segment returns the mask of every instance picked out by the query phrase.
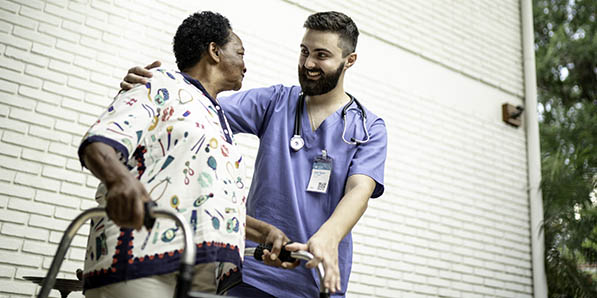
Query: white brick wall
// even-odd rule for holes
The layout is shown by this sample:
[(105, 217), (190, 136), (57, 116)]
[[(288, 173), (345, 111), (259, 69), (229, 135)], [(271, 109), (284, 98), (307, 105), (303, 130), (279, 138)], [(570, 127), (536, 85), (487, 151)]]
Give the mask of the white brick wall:
[[(74, 216), (95, 205), (93, 194), (98, 181), (81, 168), (75, 151), (82, 135), (117, 92), (118, 83), (129, 67), (160, 60), (168, 67), (175, 67), (171, 51), (171, 38), (182, 19), (196, 10), (216, 10), (227, 16), (244, 43), (248, 72), (243, 89), (280, 83), (296, 84), (296, 64), (304, 19), (315, 10), (340, 10), (352, 16), (361, 30), (357, 64), (347, 73), (347, 89), (386, 121), (389, 137), (384, 196), (370, 202), (369, 209), (354, 230), (355, 251), (353, 271), (348, 291), (348, 297), (532, 297), (529, 214), (524, 130), (505, 126), (501, 121), (501, 103), (523, 104), (519, 1), (381, 0), (316, 1), (272, 0), (250, 1), (212, 1), (200, 4), (196, 1), (62, 0), (0, 0), (0, 296), (30, 297), (40, 289), (21, 277), (45, 273), (64, 229)], [(82, 267), (87, 230), (84, 226), (75, 238), (59, 276), (73, 278), (75, 269)], [(249, 158), (254, 158), (258, 142), (254, 137), (239, 136)]]

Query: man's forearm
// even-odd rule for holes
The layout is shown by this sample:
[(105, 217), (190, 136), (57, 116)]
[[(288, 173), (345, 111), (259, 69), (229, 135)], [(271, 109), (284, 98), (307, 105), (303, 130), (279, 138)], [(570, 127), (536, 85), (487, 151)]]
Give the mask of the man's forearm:
[(317, 233), (325, 233), (327, 237), (332, 237), (336, 242), (340, 242), (352, 229), (367, 209), (369, 199), (375, 186), (375, 182), (371, 178), (361, 175), (350, 176), (348, 181), (345, 194), (330, 217), (320, 228)]
[(126, 168), (118, 158), (116, 151), (109, 145), (99, 142), (93, 142), (85, 147), (82, 158), (86, 167), (101, 181), (108, 186), (118, 180), (125, 175), (130, 175)]

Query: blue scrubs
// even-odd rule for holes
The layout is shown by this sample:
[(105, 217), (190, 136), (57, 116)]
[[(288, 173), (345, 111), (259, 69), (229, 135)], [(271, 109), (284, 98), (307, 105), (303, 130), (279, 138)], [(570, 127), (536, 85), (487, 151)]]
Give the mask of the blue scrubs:
[[(301, 132), (306, 145), (297, 153), (289, 147), (289, 142), (294, 133), (294, 123), (300, 87), (276, 85), (271, 87), (247, 90), (219, 100), (234, 133), (250, 133), (259, 137), (260, 143), (254, 174), (247, 202), (247, 214), (275, 226), (284, 232), (292, 241), (305, 243), (331, 215), (342, 198), (348, 177), (355, 174), (367, 175), (377, 182), (372, 198), (379, 197), (384, 192), (383, 180), (386, 155), (387, 137), (384, 121), (367, 110), (367, 126), (371, 141), (360, 145), (349, 145), (342, 141), (343, 122), (341, 116), (342, 108), (324, 120), (316, 131), (312, 131), (305, 103), (302, 107)], [(319, 280), (314, 270), (308, 270), (302, 265), (292, 270), (286, 270), (265, 265), (251, 258), (246, 258), (242, 270), (242, 278), (244, 282), (276, 297), (316, 297), (319, 291)], [(306, 192), (314, 159), (321, 155), (323, 149), (333, 160), (333, 167), (327, 193)], [(352, 237), (350, 233), (339, 243), (339, 262), (342, 291), (346, 291), (352, 262)], [(345, 139), (355, 138), (361, 140), (366, 139), (359, 110), (354, 102), (347, 113)], [(258, 244), (247, 241), (247, 248)], [(239, 294), (232, 290), (231, 295)]]

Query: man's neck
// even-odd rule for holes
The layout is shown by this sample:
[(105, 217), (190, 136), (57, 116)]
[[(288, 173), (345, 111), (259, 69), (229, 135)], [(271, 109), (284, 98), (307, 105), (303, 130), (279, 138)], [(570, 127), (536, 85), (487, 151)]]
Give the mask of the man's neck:
[(347, 103), (349, 99), (349, 97), (344, 91), (341, 85), (336, 87), (327, 93), (319, 95), (311, 96), (307, 96), (307, 101), (309, 105), (315, 108), (320, 109), (328, 109), (336, 107), (339, 105)]
[(341, 85), (340, 85), (327, 93), (315, 96), (307, 96), (306, 100), (308, 116), (310, 121), (312, 130), (315, 131), (327, 117), (334, 113), (342, 106), (349, 102), (350, 98), (344, 91)]

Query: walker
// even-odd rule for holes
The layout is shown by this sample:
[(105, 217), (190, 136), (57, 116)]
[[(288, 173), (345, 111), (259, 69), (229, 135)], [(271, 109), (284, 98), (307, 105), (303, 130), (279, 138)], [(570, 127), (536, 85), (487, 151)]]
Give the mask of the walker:
[[(149, 229), (153, 226), (156, 218), (168, 218), (174, 220), (178, 226), (182, 228), (184, 240), (184, 250), (181, 256), (180, 269), (174, 294), (174, 298), (221, 298), (222, 296), (211, 294), (190, 291), (193, 274), (193, 268), (195, 264), (195, 259), (196, 249), (190, 233), (191, 229), (185, 219), (179, 214), (173, 211), (162, 208), (156, 208), (150, 203), (144, 204), (145, 210), (144, 226)], [(88, 220), (94, 217), (105, 216), (106, 212), (104, 208), (98, 207), (86, 210), (74, 219), (65, 231), (46, 276), (43, 280), (39, 280), (42, 286), (37, 298), (47, 298), (51, 289), (56, 285), (56, 277), (65, 255), (76, 233), (83, 224)], [(288, 252), (279, 258), (284, 261), (292, 261), (292, 258), (308, 261), (313, 260), (313, 255), (305, 251), (300, 251), (296, 252)], [(256, 259), (261, 260), (263, 249), (270, 249), (272, 248), (261, 244), (259, 247), (245, 248), (245, 256), (254, 256)], [(323, 266), (321, 263), (317, 267), (317, 271), (319, 276), (319, 280), (322, 281), (325, 274)], [(322, 284), (320, 288), (320, 298), (329, 297), (329, 292)]]

